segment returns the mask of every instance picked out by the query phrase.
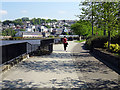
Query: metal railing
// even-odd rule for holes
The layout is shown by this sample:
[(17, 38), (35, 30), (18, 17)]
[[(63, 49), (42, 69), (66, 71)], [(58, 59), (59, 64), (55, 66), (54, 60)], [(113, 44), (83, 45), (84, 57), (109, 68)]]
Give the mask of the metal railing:
[(7, 45), (0, 46), (2, 49), (2, 64), (13, 61), (14, 60), (17, 58), (18, 58), (23, 55), (27, 54), (31, 54), (30, 55), (37, 51), (40, 51), (42, 53), (47, 53), (45, 52), (50, 53), (52, 53), (53, 49), (53, 47), (54, 39), (44, 39), (46, 40), (41, 40), (41, 44), (31, 44), (27, 42), (20, 43), (16, 43)]
[(23, 54), (25, 54), (27, 49), (26, 48), (26, 42), (22, 43), (17, 43), (13, 44), (5, 45), (2, 46), (2, 64), (9, 61), (10, 60), (11, 60)]
[(53, 49), (53, 47), (54, 39), (47, 39), (45, 40), (41, 40), (40, 50), (42, 54), (48, 54), (52, 53)]

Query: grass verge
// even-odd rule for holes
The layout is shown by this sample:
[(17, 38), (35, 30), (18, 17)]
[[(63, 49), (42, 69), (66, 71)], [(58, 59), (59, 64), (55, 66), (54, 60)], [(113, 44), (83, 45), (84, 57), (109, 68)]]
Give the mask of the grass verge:
[(76, 41), (74, 42), (80, 43), (85, 41), (87, 40), (82, 40), (78, 41)]

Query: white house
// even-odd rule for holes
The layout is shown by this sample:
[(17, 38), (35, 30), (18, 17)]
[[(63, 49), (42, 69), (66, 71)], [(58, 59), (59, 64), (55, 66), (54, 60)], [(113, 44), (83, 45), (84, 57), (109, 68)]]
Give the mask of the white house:
[(26, 27), (26, 31), (29, 32), (35, 32), (35, 26), (33, 25)]
[(26, 31), (29, 32), (33, 32), (31, 27), (26, 27)]
[(53, 31), (53, 28), (49, 28), (48, 31), (51, 32)]
[(0, 31), (2, 31), (2, 23), (0, 23)]
[(40, 26), (41, 32), (47, 32), (49, 30), (44, 26)]
[(23, 37), (25, 38), (28, 37), (26, 38), (30, 37), (28, 38), (32, 37), (30, 38), (37, 37), (43, 37), (42, 33), (40, 32), (30, 32), (20, 31), (16, 33), (15, 36), (18, 37)]
[(47, 23), (47, 25), (51, 25), (51, 23)]
[(65, 26), (64, 31), (64, 32), (68, 32), (67, 28)]

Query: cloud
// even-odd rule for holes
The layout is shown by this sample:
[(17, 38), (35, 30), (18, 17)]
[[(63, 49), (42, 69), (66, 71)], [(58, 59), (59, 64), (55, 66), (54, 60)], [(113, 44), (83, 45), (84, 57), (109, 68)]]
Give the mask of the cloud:
[(26, 10), (22, 10), (21, 13), (25, 13), (24, 14), (28, 12)]
[(0, 10), (0, 14), (3, 15), (5, 15), (9, 13), (5, 10)]
[(61, 10), (57, 12), (60, 14), (65, 14), (67, 12), (65, 11)]

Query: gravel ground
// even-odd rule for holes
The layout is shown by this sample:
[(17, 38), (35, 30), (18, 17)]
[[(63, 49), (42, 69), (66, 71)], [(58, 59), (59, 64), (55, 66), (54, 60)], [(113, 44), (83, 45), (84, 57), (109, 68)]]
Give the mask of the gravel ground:
[(90, 54), (88, 50), (84, 50), (83, 48), (83, 44), (85, 43), (75, 43), (74, 41), (70, 41), (68, 46), (67, 48), (67, 52), (63, 50), (63, 45), (61, 44), (55, 44), (53, 48), (54, 49), (52, 54), (49, 55), (37, 56), (30, 57), (29, 59), (23, 61), (12, 68), (3, 74), (3, 79), (1, 82), (1, 87), (6, 88), (82, 88), (86, 89), (91, 88), (114, 88), (118, 89), (119, 87), (119, 83), (118, 81), (119, 75), (115, 72)]

